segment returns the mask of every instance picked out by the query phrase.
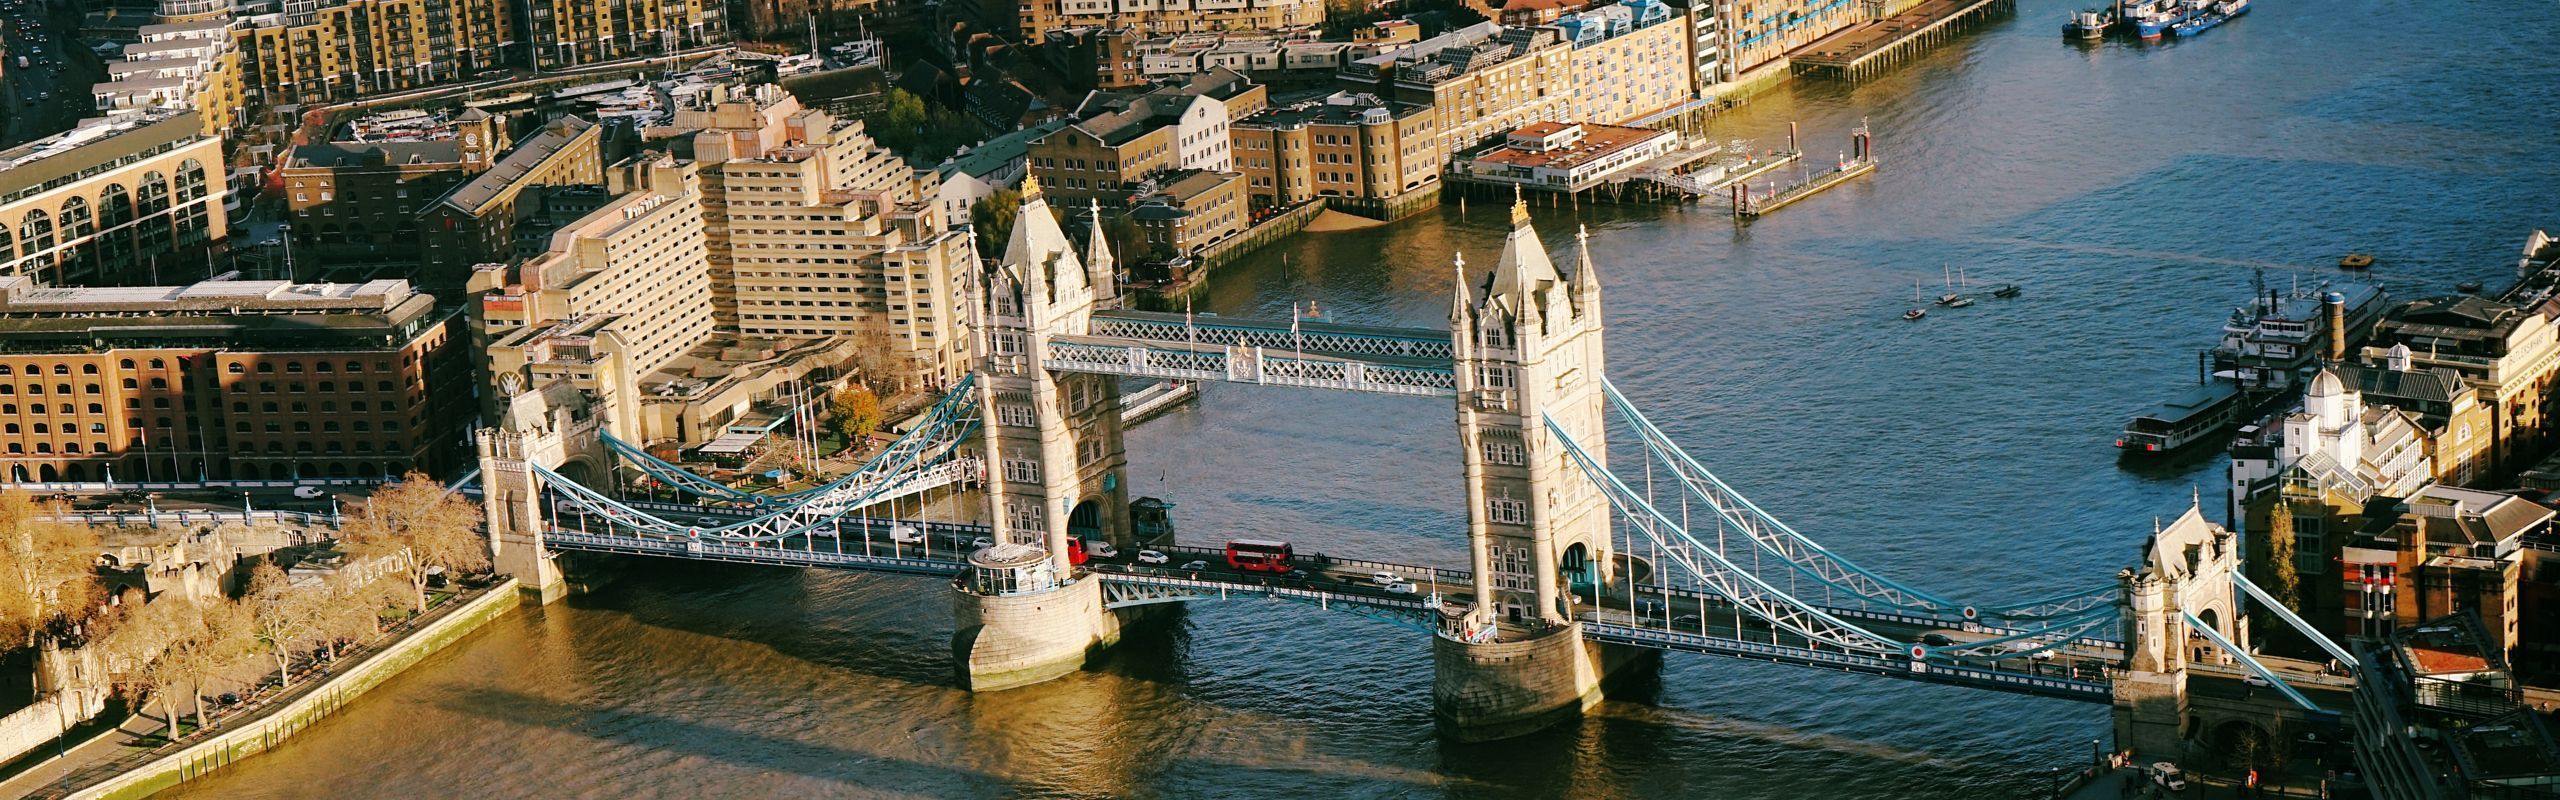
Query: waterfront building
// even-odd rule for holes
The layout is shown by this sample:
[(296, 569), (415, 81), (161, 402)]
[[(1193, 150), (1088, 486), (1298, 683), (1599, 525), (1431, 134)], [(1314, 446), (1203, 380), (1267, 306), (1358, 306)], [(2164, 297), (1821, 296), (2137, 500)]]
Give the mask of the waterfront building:
[(268, 106), (340, 101), (370, 94), (405, 90), (472, 77), (505, 67), (520, 53), (519, 10), (506, 0), (332, 0), (328, 2), (285, 2), (279, 10), (245, 16), (233, 33), (243, 71), (243, 94)]
[(1582, 120), (1602, 123), (1642, 125), (1653, 123), (1656, 115), (1679, 108), (1694, 97), (1693, 76), (1688, 68), (1691, 32), (1684, 14), (1658, 0), (1627, 0), (1611, 5), (1565, 15), (1553, 22), (1569, 52), (1570, 81), (1561, 88), (1566, 96), (1566, 120)]
[(1729, 74), (1739, 80), (1762, 68), (1785, 70), (1784, 56), (1790, 51), (1868, 19), (1871, 8), (1883, 5), (1883, 17), (1917, 4), (1918, 0), (1896, 0), (1874, 4), (1841, 2), (1837, 0), (1732, 0), (1723, 17), (1733, 65)]
[(1688, 27), (1688, 47), (1686, 53), (1693, 97), (1702, 100), (1714, 99), (1721, 86), (1734, 79), (1729, 70), (1732, 62), (1727, 58), (1725, 28), (1722, 14), (1713, 0), (1665, 0), (1680, 11)]
[(243, 79), (238, 50), (233, 41), (233, 23), (224, 2), (222, 13), (165, 15), (162, 22), (138, 27), (139, 41), (121, 48), (121, 59), (105, 64), (109, 80), (91, 86), (94, 109), (105, 114), (135, 113), (149, 108), (196, 108), (204, 135), (221, 137), (242, 121)]
[(1052, 198), (1073, 206), (1096, 200), (1115, 206), (1125, 205), (1148, 178), (1174, 169), (1229, 171), (1233, 169), (1231, 121), (1264, 109), (1268, 103), (1267, 89), (1239, 73), (1221, 67), (1182, 83), (1138, 94), (1096, 91), (1077, 108), (1071, 123), (1053, 133), (1034, 139), (1028, 147), (1029, 168)]
[(1584, 123), (1539, 122), (1508, 133), (1502, 145), (1457, 162), (1452, 171), (1473, 181), (1512, 185), (1535, 190), (1577, 193), (1601, 185), (1611, 178), (1681, 149), (1681, 137), (1673, 131)]
[(446, 136), (408, 141), (345, 141), (296, 147), (276, 176), (296, 256), (314, 264), (415, 264), (424, 254), (418, 247), (421, 215), (456, 187), (491, 167), (493, 154), (505, 151), (505, 128), (496, 117), (474, 108), (460, 116)]
[(2387, 361), (2392, 346), (2406, 346), (2412, 369), (2448, 371), (2479, 387), (2492, 408), (2492, 448), (2489, 471), (2501, 475), (2525, 467), (2549, 447), (2551, 434), (2547, 421), (2554, 370), (2560, 367), (2560, 334), (2554, 323), (2555, 302), (2546, 300), (2528, 306), (2464, 295), (2416, 299), (2390, 310), (2362, 354), (2366, 364)]
[(1565, 121), (1573, 85), (1569, 49), (1561, 45), (1561, 33), (1551, 28), (1506, 28), (1494, 23), (1482, 23), (1427, 39), (1394, 52), (1352, 62), (1339, 77), (1347, 91), (1372, 94), (1397, 102), (1433, 107), (1440, 152), (1454, 157), (1479, 143), (1536, 121)]
[(1453, 158), (1513, 130), (1538, 122), (1586, 121), (1607, 124), (1639, 124), (1683, 106), (1692, 96), (1685, 17), (1657, 0), (1639, 0), (1567, 16), (1555, 24), (1535, 27), (1506, 27), (1490, 22), (1451, 31), (1394, 51), (1351, 61), (1336, 78), (1349, 91), (1374, 93), (1391, 100), (1434, 107), (1441, 151)]
[(459, 463), (458, 433), (471, 416), (468, 360), (455, 343), (454, 312), (400, 280), (353, 284), (295, 284), (279, 281), (209, 281), (191, 285), (118, 288), (44, 288), (25, 276), (0, 277), (0, 410), (0, 453), (10, 480), (127, 480), (238, 480), (384, 476), (411, 470), (444, 471)]
[(203, 275), (210, 262), (209, 252), (229, 225), (223, 202), (228, 188), (215, 171), (224, 167), (221, 139), (206, 135), (195, 110), (179, 109), (144, 111), (85, 121), (72, 130), (0, 151), (0, 264), (6, 264), (5, 274), (29, 277), (44, 285), (156, 283), (158, 275)]
[(2560, 786), (2560, 747), (2545, 724), (2523, 700), (2518, 680), (2470, 614), (2439, 617), (2394, 633), (2388, 640), (2358, 649), (2359, 672), (2353, 696), (2354, 710), (2345, 716), (2354, 729), (2350, 740), (2366, 791), (2382, 800), (2435, 800), (2548, 796), (2550, 787)]
[(556, 69), (625, 58), (664, 55), (728, 40), (727, 4), (719, 0), (520, 0), (525, 21), (524, 40), (536, 69)]
[(550, 231), (589, 212), (604, 199), (604, 161), (601, 146), (602, 127), (574, 115), (555, 118), (500, 157), (490, 168), (444, 194), (422, 212), (424, 264), (419, 281), (430, 288), (461, 287), (469, 280), (476, 265), (531, 257), (549, 249)]
[(2525, 545), (2550, 536), (2555, 511), (2511, 494), (2433, 485), (2405, 498), (2377, 498), (2364, 509), (2362, 529), (2349, 534), (2341, 555), (2342, 600), (2337, 606), (2302, 609), (2322, 615), (2339, 614), (2342, 634), (2375, 641), (2386, 638), (2395, 628), (2414, 628), (2426, 620), (2453, 613), (2473, 613), (2482, 625), (2483, 645), (2508, 659), (2522, 641), (2521, 615), (2531, 607), (2519, 603), (2529, 568), (2545, 567)]
[[(2245, 520), (2245, 531), (2267, 531), (2273, 513), (2290, 515), (2295, 563), (2306, 607), (2337, 607), (2339, 583), (2330, 576), (2347, 533), (2361, 528), (2366, 505), (2376, 497), (2407, 497), (2434, 480), (2424, 429), (2415, 415), (2389, 406), (2369, 405), (2332, 370), (2323, 369), (2310, 381), (2300, 408), (2281, 416), (2273, 429), (2247, 431), (2234, 442), (2230, 469), (2235, 518)], [(2263, 563), (2270, 551), (2264, 536), (2251, 536), (2247, 542), (2251, 563)], [(2335, 625), (2333, 617), (2313, 622), (2324, 627)]]
[(2447, 370), (2415, 370), (2412, 354), (2405, 345), (2392, 345), (2381, 367), (2340, 366), (2334, 369), (2361, 397), (2414, 414), (2427, 435), (2428, 455), (2437, 482), (2467, 487), (2491, 478), (2489, 463), (2494, 430), (2492, 409), (2478, 388)]
[(1387, 101), (1375, 95), (1340, 92), (1324, 98), (1272, 108), (1238, 120), (1232, 128), (1235, 168), (1246, 176), (1246, 190), (1256, 210), (1292, 207), (1319, 197), (1378, 216), (1393, 216), (1389, 209), (1405, 206), (1401, 199), (1437, 191), (1445, 158), (1439, 147), (1435, 111), (1431, 106)]
[(1052, 31), (1080, 27), (1125, 27), (1152, 35), (1227, 30), (1271, 30), (1323, 25), (1326, 9), (1322, 0), (992, 0), (982, 16), (992, 20), (1011, 20), (1018, 26), (1017, 37), (1023, 41), (1043, 42)]
[(805, 107), (778, 86), (763, 85), (699, 108), (679, 109), (669, 140), (670, 151), (700, 167), (710, 295), (716, 327), (723, 331), (766, 337), (872, 337), (918, 376), (952, 381), (966, 370), (967, 322), (962, 301), (977, 275), (974, 237), (953, 228), (941, 208), (929, 203), (934, 191), (899, 157), (874, 143), (859, 122)]
[(1138, 198), (1129, 216), (1136, 221), (1151, 251), (1145, 255), (1158, 259), (1195, 255), (1210, 245), (1241, 232), (1250, 224), (1244, 177), (1241, 173), (1184, 170), (1163, 175), (1163, 189)]

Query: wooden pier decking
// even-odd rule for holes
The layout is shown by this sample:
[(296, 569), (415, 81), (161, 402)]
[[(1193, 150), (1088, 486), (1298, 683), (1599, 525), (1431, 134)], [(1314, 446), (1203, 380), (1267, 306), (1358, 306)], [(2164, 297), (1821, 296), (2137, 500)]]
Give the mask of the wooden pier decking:
[(2014, 0), (1925, 0), (1906, 11), (1844, 29), (1789, 53), (1793, 71), (1799, 75), (1860, 81), (1911, 58), (1929, 46), (1945, 41), (1978, 21), (1999, 12), (2014, 10)]
[(1755, 193), (1751, 184), (1746, 181), (1738, 181), (1730, 185), (1731, 213), (1736, 220), (1754, 219), (1805, 198), (1876, 170), (1879, 164), (1873, 153), (1871, 133), (1863, 125), (1851, 135), (1851, 149), (1834, 168), (1763, 194)]

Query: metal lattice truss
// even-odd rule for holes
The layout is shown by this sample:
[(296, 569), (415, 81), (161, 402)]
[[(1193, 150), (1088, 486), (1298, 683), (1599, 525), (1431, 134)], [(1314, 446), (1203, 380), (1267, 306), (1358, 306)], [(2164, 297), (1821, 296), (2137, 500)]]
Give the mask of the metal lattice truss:
[(605, 492), (574, 482), (539, 464), (532, 466), (560, 500), (576, 511), (641, 536), (750, 542), (776, 541), (833, 529), (837, 521), (859, 509), (933, 488), (979, 479), (983, 468), (975, 459), (953, 458), (956, 444), (976, 428), (977, 420), (974, 398), (975, 377), (966, 378), (934, 406), (914, 428), (852, 474), (823, 486), (784, 496), (749, 517), (724, 525), (703, 525), (673, 521), (621, 502)]
[(1436, 632), (1433, 608), (1438, 605), (1437, 596), (1407, 600), (1355, 596), (1310, 589), (1279, 586), (1251, 586), (1155, 576), (1115, 575), (1102, 577), (1103, 608), (1115, 609), (1158, 604), (1215, 600), (1254, 599), (1298, 602), (1375, 619), (1427, 633)]
[(1197, 381), (1217, 381), (1330, 389), (1410, 396), (1455, 397), (1455, 378), (1447, 363), (1393, 362), (1384, 359), (1358, 360), (1291, 351), (1267, 350), (1261, 346), (1136, 342), (1122, 339), (1058, 336), (1050, 339), (1041, 365), (1053, 371)]
[(2114, 608), (2093, 609), (2076, 616), (2022, 629), (2007, 629), (2003, 635), (1946, 646), (1930, 646), (1889, 637), (1847, 620), (1820, 606), (1790, 594), (1728, 558), (1720, 547), (1700, 538), (1600, 464), (1550, 416), (1544, 422), (1572, 460), (1611, 502), (1628, 528), (1650, 540), (1676, 569), (1664, 572), (1666, 582), (1711, 594), (1778, 630), (1794, 634), (1815, 645), (1876, 654), (1899, 654), (1916, 659), (1968, 660), (2009, 658), (2061, 648), (2103, 629), (2117, 617)]
[(1333, 356), (1370, 356), (1451, 361), (1454, 347), (1446, 330), (1416, 329), (1312, 323), (1298, 325), (1212, 316), (1204, 320), (1167, 313), (1116, 310), (1095, 313), (1091, 319), (1091, 332), (1096, 336), (1151, 342), (1184, 343), (1289, 350)]
[(1831, 551), (1757, 506), (1688, 455), (1604, 377), (1600, 381), (1611, 404), (1638, 434), (1651, 461), (1667, 470), (1688, 496), (1709, 506), (1728, 529), (1742, 533), (1762, 554), (1770, 556), (1802, 576), (1844, 594), (1881, 607), (1939, 616), (1959, 615), (1966, 620), (1993, 618), (2015, 621), (2059, 620), (2077, 617), (2096, 608), (2113, 606), (2119, 593), (2113, 584), (2034, 602), (1974, 608), (1888, 578)]

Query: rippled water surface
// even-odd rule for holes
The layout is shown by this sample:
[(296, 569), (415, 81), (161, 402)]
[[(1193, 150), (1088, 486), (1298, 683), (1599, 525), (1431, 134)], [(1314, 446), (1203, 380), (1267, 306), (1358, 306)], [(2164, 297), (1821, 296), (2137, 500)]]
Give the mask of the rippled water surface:
[[(1560, 252), (1581, 223), (1606, 282), (1611, 376), (1696, 455), (1770, 510), (1839, 551), (1905, 580), (1983, 600), (2038, 595), (2099, 581), (2125, 563), (2153, 518), (2180, 513), (2194, 491), (2219, 510), (2219, 463), (2120, 470), (2108, 442), (2125, 417), (2193, 379), (2195, 357), (2261, 266), (2276, 283), (2322, 280), (2345, 251), (2378, 254), (2377, 274), (2402, 297), (2505, 276), (2527, 231), (2551, 222), (2560, 40), (2536, 20), (2544, 4), (2260, 0), (2253, 14), (2187, 43), (2072, 46), (2057, 36), (2068, 2), (2021, 0), (2019, 13), (1866, 85), (1794, 85), (1717, 121), (1721, 134), (1777, 142), (1791, 119), (1826, 157), (1862, 117), (1875, 126), (1884, 171), (1743, 228), (1709, 213), (1650, 207), (1540, 209), (1537, 226)], [(2046, 767), (2076, 763), (2107, 724), (2101, 707), (1674, 655), (1653, 697), (1610, 704), (1579, 724), (1495, 746), (1445, 745), (1430, 729), (1428, 642), (1380, 623), (1288, 605), (1203, 604), (1121, 646), (1101, 668), (1035, 688), (975, 697), (950, 687), (947, 595), (933, 581), (635, 561), (603, 592), (502, 620), (282, 749), (175, 793), (192, 797), (686, 798), (719, 796), (1104, 797), (2012, 797)], [(1185, 537), (1203, 543), (1246, 533), (1390, 559), (1464, 563), (1458, 471), (1447, 402), (1213, 385), (1204, 402), (1131, 435), (1132, 487), (1176, 500)], [(1471, 203), (1378, 230), (1300, 237), (1220, 273), (1201, 309), (1275, 317), (1310, 299), (1339, 321), (1445, 325), (1453, 249), (1490, 265), (1506, 219), (1498, 203)], [(1943, 263), (2026, 287), (2026, 296), (1901, 322), (1916, 281), (1937, 282)]]

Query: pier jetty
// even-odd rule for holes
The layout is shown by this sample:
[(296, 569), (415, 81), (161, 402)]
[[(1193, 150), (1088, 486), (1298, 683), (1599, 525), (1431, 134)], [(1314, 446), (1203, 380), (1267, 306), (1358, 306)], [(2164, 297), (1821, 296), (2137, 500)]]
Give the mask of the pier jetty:
[(2014, 0), (1926, 0), (1902, 12), (1862, 23), (1809, 43), (1788, 56), (1796, 75), (1859, 81), (1911, 58), (1925, 48), (1946, 41), (1977, 22), (1998, 13), (2014, 10)]
[(1871, 132), (1862, 124), (1850, 137), (1851, 149), (1829, 170), (1809, 175), (1794, 183), (1770, 188), (1766, 193), (1755, 192), (1754, 185), (1747, 181), (1737, 182), (1729, 188), (1733, 216), (1738, 220), (1753, 219), (1850, 180), (1873, 172), (1879, 166), (1872, 150)]

